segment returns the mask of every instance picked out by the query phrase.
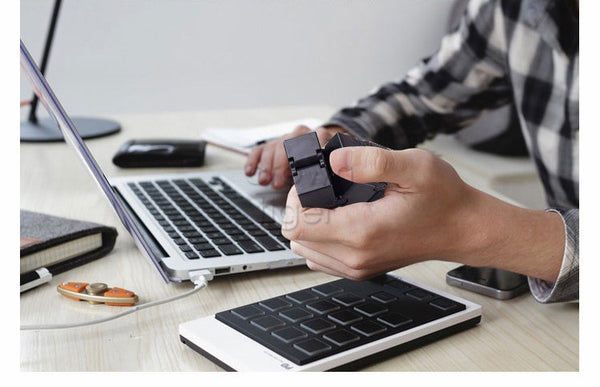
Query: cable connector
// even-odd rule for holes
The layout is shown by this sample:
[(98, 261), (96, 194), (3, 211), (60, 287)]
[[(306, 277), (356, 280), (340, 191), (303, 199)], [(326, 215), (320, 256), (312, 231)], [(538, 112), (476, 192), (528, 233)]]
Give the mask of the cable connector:
[(203, 287), (207, 285), (207, 282), (212, 280), (214, 276), (214, 275), (210, 270), (204, 269), (203, 270), (199, 270), (191, 271), (189, 273), (190, 281), (194, 283), (196, 286), (200, 286)]

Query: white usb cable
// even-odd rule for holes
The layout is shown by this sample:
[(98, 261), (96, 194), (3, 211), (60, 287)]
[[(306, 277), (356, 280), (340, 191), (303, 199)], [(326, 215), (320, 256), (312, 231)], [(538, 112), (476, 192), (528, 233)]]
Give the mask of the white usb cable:
[(170, 302), (186, 297), (193, 294), (206, 287), (209, 281), (213, 278), (213, 274), (207, 270), (197, 270), (199, 271), (190, 272), (190, 279), (195, 285), (193, 289), (178, 295), (164, 299), (143, 304), (131, 307), (124, 311), (107, 317), (78, 323), (58, 324), (25, 325), (20, 325), (20, 330), (39, 330), (62, 329), (79, 327), (97, 324), (113, 320), (141, 310)]

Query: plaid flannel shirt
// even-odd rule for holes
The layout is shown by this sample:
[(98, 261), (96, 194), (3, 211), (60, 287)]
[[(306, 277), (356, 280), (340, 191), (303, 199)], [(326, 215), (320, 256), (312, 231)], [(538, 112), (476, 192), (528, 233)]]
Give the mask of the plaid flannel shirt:
[(413, 147), (438, 133), (453, 133), (469, 125), (488, 110), (511, 104), (515, 107), (527, 145), (544, 187), (549, 210), (558, 212), (563, 218), (566, 234), (566, 244), (560, 274), (555, 284), (529, 277), (530, 290), (539, 302), (576, 301), (579, 296), (579, 256), (578, 239), (579, 227), (578, 118), (578, 65), (579, 53), (578, 10), (574, 0), (471, 0), (458, 27), (443, 38), (440, 49), (409, 72), (403, 80), (386, 84), (352, 106), (340, 110), (325, 124), (340, 126), (359, 137), (366, 138), (395, 149)]

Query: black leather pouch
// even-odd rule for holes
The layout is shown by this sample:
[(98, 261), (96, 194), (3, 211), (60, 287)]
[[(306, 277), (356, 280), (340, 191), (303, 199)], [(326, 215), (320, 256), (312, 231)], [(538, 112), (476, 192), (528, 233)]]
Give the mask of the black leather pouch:
[(130, 140), (123, 144), (113, 158), (113, 163), (119, 167), (128, 168), (159, 167), (193, 167), (202, 166), (204, 162), (205, 150), (206, 142), (201, 140), (196, 141), (192, 140), (171, 140), (151, 139), (149, 140)]

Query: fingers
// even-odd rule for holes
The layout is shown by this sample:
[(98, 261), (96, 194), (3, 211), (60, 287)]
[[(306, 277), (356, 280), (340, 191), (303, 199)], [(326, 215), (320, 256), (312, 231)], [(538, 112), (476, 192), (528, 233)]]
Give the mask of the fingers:
[(289, 190), (286, 206), (285, 214), (282, 225), (282, 234), (287, 238), (291, 240), (304, 240), (318, 242), (325, 242), (348, 243), (352, 241), (352, 235), (364, 235), (364, 220), (372, 216), (372, 203), (356, 203), (352, 205), (352, 210), (350, 211), (345, 207), (341, 207), (333, 210), (320, 208), (303, 208), (299, 200), (295, 186)]
[(271, 183), (273, 175), (273, 160), (276, 147), (275, 143), (268, 143), (263, 147), (257, 167), (258, 174), (258, 183), (261, 185), (267, 185)]
[(354, 267), (352, 262), (325, 254), (319, 250), (315, 250), (300, 243), (292, 241), (290, 246), (293, 252), (303, 257), (307, 260), (307, 266), (312, 270), (321, 271), (330, 275), (348, 278), (354, 280), (364, 280), (387, 271), (390, 269), (384, 264), (371, 264), (366, 261), (361, 262), (361, 267)]
[(330, 164), (333, 172), (346, 179), (359, 183), (378, 182), (392, 182), (402, 185), (410, 184), (419, 174), (423, 166), (434, 156), (428, 152), (418, 149), (410, 149), (399, 151), (386, 150), (376, 147), (348, 147), (334, 150), (330, 156)]
[(274, 152), (272, 168), (272, 185), (274, 189), (280, 189), (284, 187), (288, 182), (291, 176), (291, 172), (288, 163), (288, 159), (283, 145), (275, 147)]
[(264, 185), (273, 184), (273, 188), (279, 189), (285, 186), (289, 180), (290, 174), (287, 158), (283, 144), (284, 140), (290, 138), (305, 134), (311, 131), (308, 127), (302, 125), (295, 128), (292, 133), (253, 148), (247, 158), (244, 169), (247, 176), (252, 176), (258, 172), (259, 173), (258, 180), (259, 184)]
[(256, 173), (257, 165), (260, 160), (263, 149), (265, 145), (264, 143), (263, 145), (255, 146), (251, 151), (247, 158), (246, 163), (244, 168), (246, 176), (252, 176)]
[(323, 128), (325, 127), (321, 127), (316, 130), (319, 141), (321, 146), (323, 147), (335, 134), (339, 132), (341, 133), (345, 133), (345, 130), (339, 127), (331, 127)]

